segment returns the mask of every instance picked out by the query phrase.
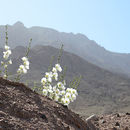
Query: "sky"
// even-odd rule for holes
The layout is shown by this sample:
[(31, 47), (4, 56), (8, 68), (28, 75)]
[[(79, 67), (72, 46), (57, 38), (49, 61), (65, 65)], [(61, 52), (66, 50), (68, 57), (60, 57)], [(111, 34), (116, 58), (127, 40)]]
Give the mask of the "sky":
[(76, 34), (77, 33), (81, 33), (85, 34), (88, 38), (95, 41), (101, 46), (111, 51), (116, 52), (126, 53), (130, 53), (130, 0), (0, 0), (0, 25), (4, 25), (8, 24), (12, 25), (18, 21), (21, 21), (26, 27), (37, 26), (47, 27), (55, 29), (61, 32), (68, 32), (68, 33), (72, 32)]

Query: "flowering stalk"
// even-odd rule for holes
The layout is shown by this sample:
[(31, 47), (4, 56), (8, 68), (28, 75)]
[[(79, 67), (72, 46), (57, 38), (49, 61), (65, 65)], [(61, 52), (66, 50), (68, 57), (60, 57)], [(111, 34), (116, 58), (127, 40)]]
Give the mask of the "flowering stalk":
[(61, 63), (60, 62), (63, 51), (63, 45), (62, 43), (59, 53), (57, 60), (57, 64)]
[(1, 66), (3, 67), (4, 73), (3, 77), (6, 79), (8, 78), (8, 65), (11, 64), (12, 64), (12, 60), (10, 59), (9, 58), (12, 53), (9, 46), (8, 45), (8, 28), (6, 25), (5, 29), (6, 29), (5, 33), (6, 37), (5, 38), (5, 48), (4, 46), (5, 52), (4, 50), (3, 55), (4, 61), (1, 61)]
[[(62, 71), (62, 67), (61, 69), (60, 63), (63, 47), (63, 46), (62, 44), (59, 54), (57, 61), (57, 65), (56, 63), (54, 67), (52, 67), (52, 62), (51, 65), (48, 70), (48, 72), (46, 72), (44, 77), (41, 80), (41, 81), (43, 88), (42, 92), (44, 96), (47, 96), (53, 100), (58, 102), (61, 103), (66, 106), (70, 104), (70, 102), (72, 102), (77, 99), (76, 98), (78, 94), (77, 90), (76, 90), (79, 85), (81, 79), (81, 75), (80, 77), (75, 77), (73, 81), (71, 82), (70, 87), (71, 88), (66, 88), (66, 82), (64, 78), (65, 78), (66, 72), (66, 67), (65, 67), (63, 72)], [(62, 72), (62, 74), (59, 76), (59, 73)], [(51, 67), (52, 69), (52, 70), (50, 69)], [(53, 82), (54, 79), (54, 84)], [(59, 81), (58, 78), (59, 77)]]
[(64, 70), (59, 79), (59, 81), (64, 81), (64, 79), (66, 75), (66, 73), (67, 67), (65, 65)]
[(29, 45), (26, 52), (25, 57), (23, 57), (21, 58), (23, 62), (23, 64), (19, 66), (18, 70), (17, 71), (17, 77), (14, 79), (17, 81), (19, 81), (22, 74), (26, 74), (27, 72), (28, 69), (29, 71), (29, 64), (30, 64), (28, 59), (28, 55), (31, 47), (32, 38), (31, 40), (30, 38)]
[(50, 71), (52, 67), (52, 63), (54, 59), (54, 56), (52, 56), (50, 62), (50, 64), (48, 68), (48, 73)]

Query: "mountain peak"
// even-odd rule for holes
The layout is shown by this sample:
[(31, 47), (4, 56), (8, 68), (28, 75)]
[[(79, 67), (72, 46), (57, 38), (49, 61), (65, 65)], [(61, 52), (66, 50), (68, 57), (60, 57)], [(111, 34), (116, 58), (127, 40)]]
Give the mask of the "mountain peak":
[(24, 27), (24, 24), (22, 22), (18, 21), (12, 26)]

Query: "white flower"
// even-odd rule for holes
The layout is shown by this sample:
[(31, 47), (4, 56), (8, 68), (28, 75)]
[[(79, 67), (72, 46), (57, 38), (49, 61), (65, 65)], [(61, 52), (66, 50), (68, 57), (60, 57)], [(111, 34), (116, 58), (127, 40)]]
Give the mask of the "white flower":
[(55, 68), (60, 72), (62, 71), (62, 69), (60, 65), (59, 64), (55, 64)]
[(5, 68), (7, 68), (9, 66), (5, 64), (4, 67)]
[(21, 74), (22, 72), (21, 68), (20, 70), (19, 68), (17, 71), (18, 74)]
[(50, 89), (48, 89), (49, 94), (52, 94), (54, 92)]
[(73, 89), (71, 91), (72, 94), (78, 95), (77, 90)]
[(53, 91), (56, 91), (57, 87), (55, 85), (53, 88)]
[(66, 92), (64, 91), (66, 90), (62, 90), (61, 93), (62, 96), (64, 96)]
[(53, 76), (56, 81), (58, 80), (58, 73), (53, 73)]
[(9, 50), (11, 48), (9, 46), (5, 45), (5, 50)]
[(3, 56), (4, 59), (8, 59), (9, 56), (8, 55), (7, 56), (5, 52)]
[(25, 66), (26, 69), (29, 69), (29, 66)]
[(48, 72), (46, 72), (45, 75), (46, 79), (47, 78), (51, 77), (50, 73)]
[(4, 64), (4, 62), (2, 60), (1, 63), (2, 67)]
[(67, 88), (66, 91), (67, 92), (71, 93), (72, 89), (73, 88)]
[(11, 50), (9, 50), (10, 47), (6, 45), (5, 46), (5, 50), (7, 51), (3, 52), (3, 58), (7, 60), (8, 58), (11, 54), (12, 53)]
[[(27, 65), (24, 63), (25, 70), (26, 68), (28, 70), (29, 69), (29, 65)], [(29, 62), (28, 61), (28, 63), (29, 63)]]
[(22, 74), (22, 73), (26, 74), (28, 69), (29, 69), (29, 62), (27, 57), (23, 57), (21, 58), (23, 61), (23, 65), (20, 65), (18, 71), (17, 69), (17, 73)]
[(50, 76), (49, 78), (48, 76), (47, 81), (51, 83), (52, 82), (52, 78)]
[(29, 67), (29, 61), (24, 61), (24, 63), (23, 63), (25, 67)]
[(26, 74), (27, 72), (27, 70), (25, 69), (23, 69), (23, 73)]
[(7, 50), (6, 52), (3, 52), (4, 56), (3, 54), (3, 58), (7, 60), (8, 58), (11, 54), (12, 53), (11, 50)]
[(9, 60), (8, 63), (11, 64), (12, 64), (12, 60)]
[(27, 57), (23, 57), (21, 58), (23, 61), (24, 62), (28, 61), (28, 58)]
[(57, 70), (54, 66), (52, 70), (53, 73), (57, 73)]
[(73, 94), (71, 96), (71, 101), (74, 102), (72, 101), (76, 100), (76, 96), (77, 95)]
[(55, 101), (58, 101), (60, 97), (57, 95), (55, 95), (54, 98)]
[(52, 72), (47, 72), (45, 73), (45, 77), (46, 77), (48, 82), (52, 82)]
[(41, 80), (41, 82), (44, 86), (46, 82), (47, 81), (45, 77), (44, 76)]
[(18, 71), (17, 72), (21, 74), (22, 73), (26, 74), (27, 72), (27, 71), (24, 66), (25, 65), (20, 65)]
[(48, 92), (46, 89), (43, 89), (43, 95), (46, 96), (47, 96)]
[(5, 73), (3, 77), (6, 79), (7, 77), (7, 75)]
[(20, 65), (19, 68), (20, 69), (22, 70), (25, 69), (24, 65)]
[(52, 90), (52, 86), (50, 84), (48, 87), (48, 90)]
[(64, 86), (62, 83), (63, 82), (58, 82), (57, 84), (58, 88), (62, 89)]
[(60, 90), (58, 89), (56, 89), (55, 92), (56, 95), (60, 95)]
[(67, 92), (65, 95), (65, 98), (71, 99), (71, 93)]
[(24, 65), (26, 69), (29, 69), (29, 62), (27, 57), (23, 57), (21, 58), (23, 62), (23, 66)]
[(69, 105), (70, 101), (68, 98), (62, 98), (61, 101), (64, 105)]

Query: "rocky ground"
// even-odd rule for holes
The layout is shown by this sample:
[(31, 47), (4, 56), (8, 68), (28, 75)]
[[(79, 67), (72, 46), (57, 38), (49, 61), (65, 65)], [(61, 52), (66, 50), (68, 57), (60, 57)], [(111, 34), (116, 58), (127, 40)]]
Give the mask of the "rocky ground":
[(97, 128), (97, 129), (102, 130), (130, 130), (130, 113), (124, 113), (126, 114), (120, 113), (115, 113), (117, 114), (112, 114), (99, 116), (95, 116), (95, 115), (90, 118), (90, 119)]

